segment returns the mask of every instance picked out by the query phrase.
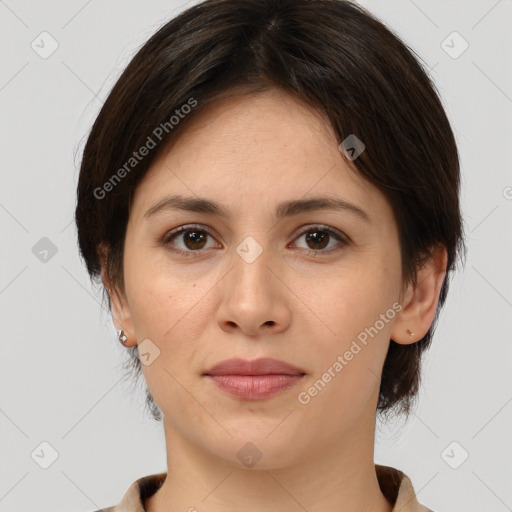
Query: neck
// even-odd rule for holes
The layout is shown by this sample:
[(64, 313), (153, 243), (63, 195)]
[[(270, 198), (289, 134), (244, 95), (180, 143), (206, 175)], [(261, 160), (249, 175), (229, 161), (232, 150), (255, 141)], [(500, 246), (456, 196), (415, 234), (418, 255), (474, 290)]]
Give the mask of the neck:
[[(219, 512), (259, 512), (263, 510), (270, 512), (295, 511), (319, 512), (327, 510), (377, 512), (392, 512), (393, 505), (385, 498), (380, 489), (373, 460), (374, 450), (375, 415), (368, 428), (361, 428), (361, 422), (349, 431), (343, 432), (335, 445), (330, 437), (324, 446), (320, 441), (315, 443), (312, 450), (306, 450), (291, 463), (285, 465), (274, 462), (283, 459), (278, 457), (264, 463), (264, 457), (252, 467), (240, 469), (235, 463), (207, 454), (181, 436), (169, 425), (165, 425), (168, 460), (167, 477), (162, 487), (145, 502), (146, 512), (164, 512), (172, 510)], [(295, 451), (291, 445), (290, 450)]]

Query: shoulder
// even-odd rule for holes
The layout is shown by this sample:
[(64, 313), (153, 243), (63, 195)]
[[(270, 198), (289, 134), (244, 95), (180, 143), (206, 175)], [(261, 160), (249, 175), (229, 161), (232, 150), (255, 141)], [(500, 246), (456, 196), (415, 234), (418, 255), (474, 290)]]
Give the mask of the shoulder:
[(420, 503), (417, 498), (413, 485), (409, 477), (405, 473), (398, 469), (393, 467), (376, 464), (375, 467), (377, 476), (381, 490), (385, 496), (394, 506), (392, 512), (435, 512)]
[(158, 490), (165, 480), (167, 475), (168, 474), (165, 472), (148, 475), (140, 478), (133, 482), (125, 493), (121, 500), (117, 505), (92, 511), (95, 512), (145, 512), (144, 505), (145, 500), (154, 494)]

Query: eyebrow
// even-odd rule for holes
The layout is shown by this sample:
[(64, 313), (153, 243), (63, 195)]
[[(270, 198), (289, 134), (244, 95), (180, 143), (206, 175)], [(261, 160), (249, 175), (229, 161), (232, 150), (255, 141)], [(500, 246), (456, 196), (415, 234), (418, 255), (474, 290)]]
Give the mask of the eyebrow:
[[(371, 219), (367, 212), (355, 205), (342, 199), (338, 198), (323, 196), (310, 198), (286, 201), (278, 204), (275, 212), (275, 216), (277, 220), (308, 212), (324, 210), (341, 210), (349, 212), (355, 215), (366, 222), (371, 224)], [(178, 195), (165, 197), (145, 212), (143, 218), (148, 218), (160, 212), (175, 209), (180, 209), (192, 212), (210, 214), (216, 215), (228, 219), (232, 218), (229, 211), (219, 204), (205, 198), (200, 198), (185, 197)]]

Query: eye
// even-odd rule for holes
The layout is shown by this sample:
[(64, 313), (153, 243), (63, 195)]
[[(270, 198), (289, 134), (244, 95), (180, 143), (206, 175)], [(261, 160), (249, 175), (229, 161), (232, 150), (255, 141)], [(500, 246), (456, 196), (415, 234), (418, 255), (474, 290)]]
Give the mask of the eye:
[[(326, 226), (319, 225), (310, 226), (301, 232), (298, 236), (299, 239), (305, 235), (305, 242), (310, 247), (304, 247), (307, 251), (316, 255), (315, 253), (328, 253), (333, 252), (332, 246), (327, 250), (323, 250), (328, 245), (332, 238), (333, 238), (342, 244), (337, 245), (347, 246), (350, 243), (348, 238), (340, 233)], [(335, 246), (334, 250), (340, 249)]]
[[(203, 249), (212, 248), (207, 246), (208, 237), (213, 237), (212, 233), (208, 228), (198, 225), (185, 225), (177, 228), (164, 236), (162, 243), (172, 251), (187, 256), (192, 256), (194, 252), (199, 252)], [(335, 247), (324, 250), (332, 239), (339, 241), (338, 245), (345, 246), (349, 245), (350, 241), (346, 236), (326, 226), (318, 225), (313, 225), (304, 230), (298, 235), (297, 239), (305, 235), (305, 241), (309, 248), (305, 247), (306, 251), (314, 255), (325, 253), (330, 253), (339, 249)], [(182, 241), (182, 246), (180, 247), (173, 241), (177, 239)]]
[[(169, 247), (170, 250), (187, 256), (191, 256), (193, 252), (197, 252), (206, 247), (206, 243), (209, 236), (213, 237), (212, 233), (207, 229), (201, 226), (191, 225), (186, 225), (178, 228), (165, 235), (163, 242), (164, 245), (174, 247)], [(176, 247), (176, 244), (172, 241), (176, 239), (181, 239), (182, 243), (183, 243), (182, 248)]]

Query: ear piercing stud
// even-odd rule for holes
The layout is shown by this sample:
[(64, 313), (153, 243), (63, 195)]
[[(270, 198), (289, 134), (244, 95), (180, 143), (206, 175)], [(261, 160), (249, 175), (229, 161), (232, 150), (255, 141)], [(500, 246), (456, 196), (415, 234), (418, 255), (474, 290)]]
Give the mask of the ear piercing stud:
[(126, 344), (127, 339), (128, 339), (126, 335), (125, 335), (123, 330), (117, 330), (117, 335), (120, 342), (121, 343), (124, 345)]

